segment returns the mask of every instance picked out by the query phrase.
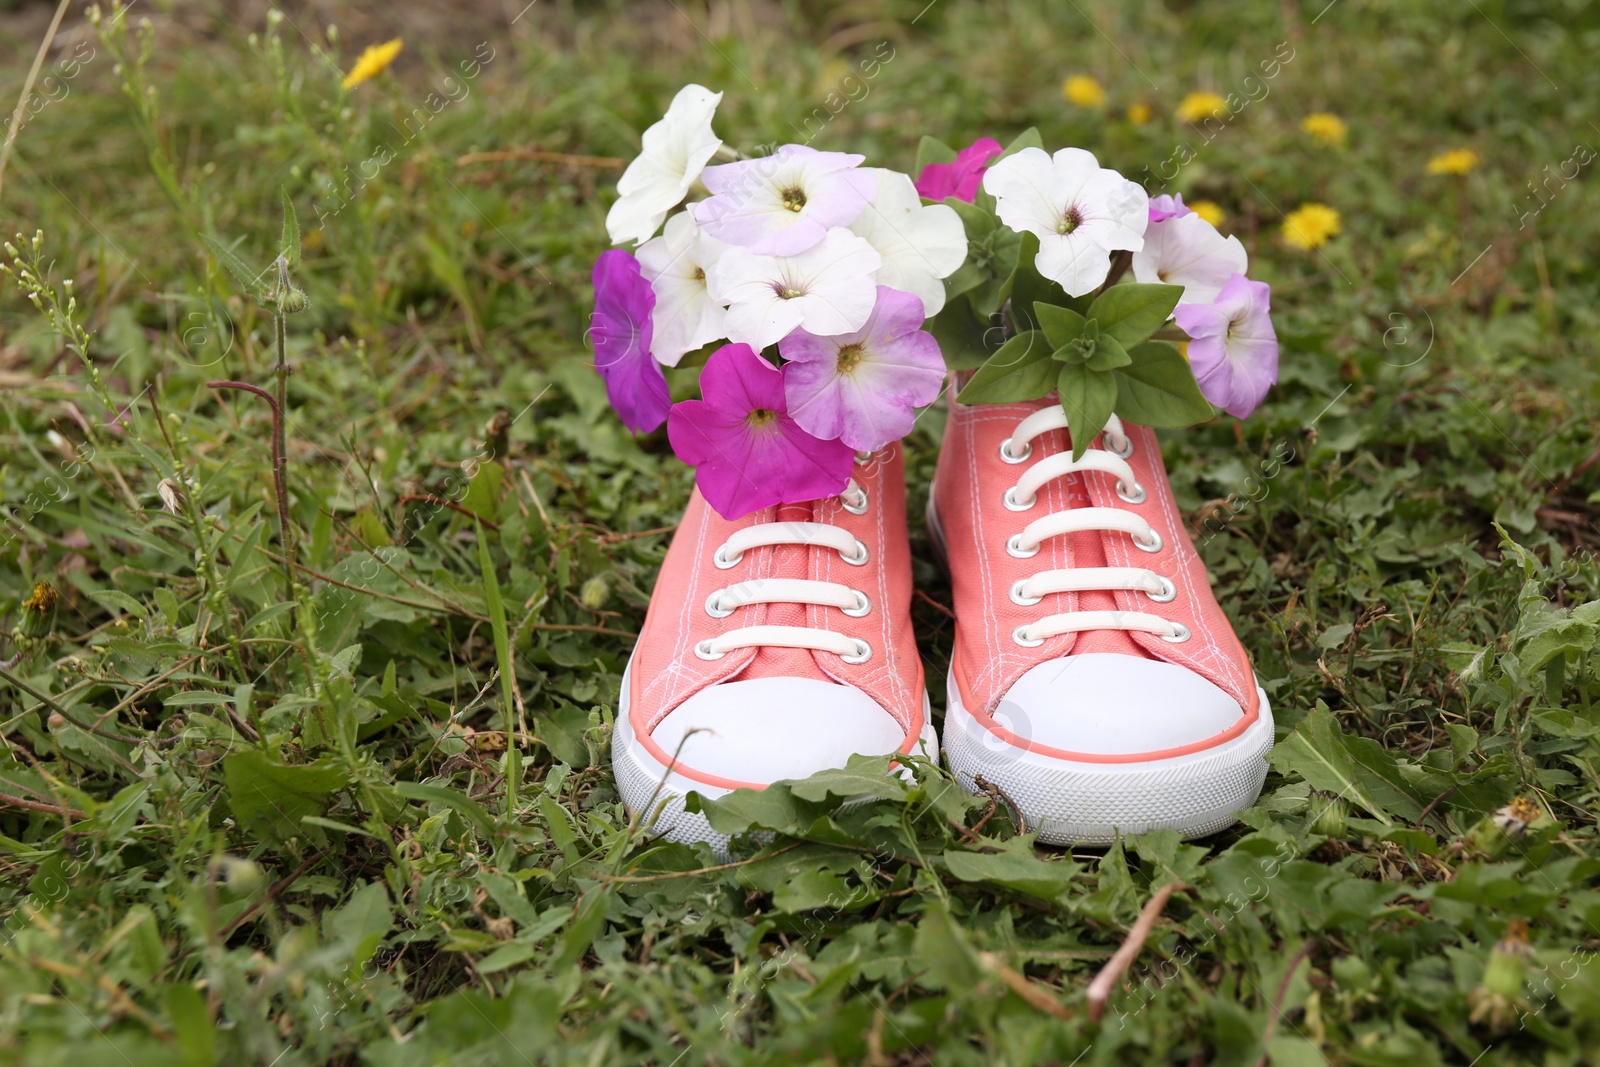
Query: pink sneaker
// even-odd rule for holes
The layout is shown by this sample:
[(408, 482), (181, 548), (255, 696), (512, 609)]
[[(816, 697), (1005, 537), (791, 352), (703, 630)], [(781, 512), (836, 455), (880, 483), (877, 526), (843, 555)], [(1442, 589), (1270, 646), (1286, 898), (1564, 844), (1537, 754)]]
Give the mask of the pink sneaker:
[(695, 491), (664, 560), (646, 619), (624, 679), (613, 743), (613, 764), (623, 801), (634, 813), (659, 811), (649, 829), (677, 841), (704, 841), (725, 850), (728, 838), (713, 831), (704, 815), (685, 813), (684, 798), (691, 790), (709, 798), (842, 766), (852, 754), (938, 753), (922, 668), (910, 625), (911, 578), (901, 449), (895, 444), (857, 463), (852, 486), (838, 498), (766, 509), (736, 521), (723, 520)]
[(1046, 843), (1110, 843), (1116, 836), (1169, 827), (1195, 838), (1224, 828), (1258, 796), (1274, 737), (1270, 708), (1241, 646), (1213, 593), (1171, 494), (1156, 438), (1151, 430), (1112, 420), (1095, 446), (1073, 463), (1064, 413), (1054, 399), (1024, 404), (966, 406), (954, 399), (929, 507), (930, 532), (947, 554), (953, 585), (956, 628), (945, 729), (946, 759), (961, 783), (975, 791), (987, 782), (999, 787)]

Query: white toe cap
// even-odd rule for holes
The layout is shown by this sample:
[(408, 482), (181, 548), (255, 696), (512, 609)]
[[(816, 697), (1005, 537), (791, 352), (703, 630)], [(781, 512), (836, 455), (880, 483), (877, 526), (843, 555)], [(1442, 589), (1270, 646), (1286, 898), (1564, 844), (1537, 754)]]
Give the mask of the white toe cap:
[(1244, 709), (1225, 691), (1193, 671), (1172, 664), (1113, 653), (1088, 653), (1055, 659), (1032, 668), (1010, 688), (993, 715), (996, 722), (1020, 738), (1052, 748), (1099, 755), (1127, 755), (1164, 750), (1206, 741), (1239, 724)]
[(806, 777), (820, 770), (844, 766), (851, 754), (886, 755), (901, 749), (907, 733), (892, 716), (866, 693), (848, 686), (806, 678), (763, 678), (716, 684), (701, 690), (667, 715), (652, 732), (652, 738), (669, 757), (677, 752), (680, 769), (746, 782), (761, 783)]

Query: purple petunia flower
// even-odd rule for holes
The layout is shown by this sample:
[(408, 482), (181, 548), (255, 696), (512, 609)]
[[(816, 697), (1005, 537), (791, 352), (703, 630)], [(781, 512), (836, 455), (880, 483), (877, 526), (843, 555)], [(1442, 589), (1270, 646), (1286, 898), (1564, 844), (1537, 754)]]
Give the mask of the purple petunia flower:
[(1174, 322), (1191, 337), (1187, 352), (1193, 372), (1206, 399), (1239, 419), (1245, 418), (1259, 405), (1278, 376), (1279, 346), (1270, 317), (1270, 285), (1251, 281), (1241, 274), (1234, 274), (1222, 287), (1214, 302), (1207, 304), (1181, 304), (1174, 310)]
[(604, 380), (608, 397), (625, 424), (634, 432), (643, 433), (656, 429), (665, 421), (671, 402), (663, 371), (651, 354), (654, 295), (634, 256), (624, 250), (614, 249), (602, 253), (595, 263), (592, 278), (596, 296), (590, 331), (595, 353), (595, 367)]
[(810, 501), (842, 492), (848, 485), (854, 461), (854, 451), (842, 441), (817, 439), (800, 427), (787, 413), (783, 374), (746, 344), (727, 344), (711, 355), (700, 376), (702, 400), (682, 402), (672, 407), (668, 421), (668, 437), (678, 458), (696, 468), (696, 484), (707, 501), (721, 516), (733, 520), (770, 505)]
[(1004, 150), (995, 139), (984, 137), (958, 152), (954, 161), (950, 163), (929, 164), (923, 168), (915, 183), (917, 190), (922, 197), (940, 202), (952, 196), (969, 203), (973, 201), (984, 175), (989, 160)]
[(914, 408), (933, 402), (942, 387), (947, 370), (936, 339), (921, 330), (925, 315), (922, 299), (912, 294), (879, 285), (872, 314), (859, 331), (825, 338), (799, 329), (779, 341), (780, 354), (789, 361), (783, 370), (785, 394), (791, 415), (802, 428), (820, 438), (837, 438), (855, 450), (872, 451), (904, 436), (914, 424)]
[(1149, 222), (1153, 224), (1173, 218), (1179, 218), (1191, 214), (1191, 210), (1184, 204), (1181, 193), (1176, 195), (1163, 195), (1151, 198), (1149, 202)]
[(700, 177), (713, 196), (690, 206), (701, 228), (716, 239), (761, 255), (792, 256), (814, 248), (831, 228), (849, 226), (875, 198), (876, 180), (858, 168), (864, 156), (816, 150), (800, 144), (782, 145), (773, 155), (710, 167)]

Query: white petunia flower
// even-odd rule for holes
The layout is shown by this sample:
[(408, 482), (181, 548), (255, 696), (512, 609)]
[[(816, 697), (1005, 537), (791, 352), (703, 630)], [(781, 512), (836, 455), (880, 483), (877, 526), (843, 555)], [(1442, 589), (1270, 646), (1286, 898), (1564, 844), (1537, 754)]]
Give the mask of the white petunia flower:
[(870, 316), (876, 300), (875, 274), (883, 260), (867, 241), (842, 228), (830, 229), (819, 243), (799, 255), (780, 257), (758, 255), (738, 246), (727, 247), (708, 272), (712, 299), (728, 306), (725, 327), (730, 340), (759, 350), (777, 342), (799, 326), (818, 336), (832, 336), (860, 329)]
[(700, 231), (690, 212), (685, 211), (668, 218), (663, 234), (646, 242), (636, 253), (643, 277), (649, 282), (654, 293), (652, 354), (666, 366), (676, 366), (684, 355), (724, 336), (725, 309), (708, 296), (707, 272), (726, 246)]
[(724, 164), (707, 169), (702, 180), (713, 196), (692, 206), (702, 229), (726, 243), (745, 247), (758, 254), (787, 256), (799, 254), (819, 243), (830, 228), (850, 225), (873, 199), (875, 185), (871, 176), (858, 169), (864, 156), (822, 151), (791, 143), (783, 146), (770, 156)]
[(877, 284), (920, 296), (927, 316), (935, 316), (944, 306), (946, 295), (942, 280), (958, 269), (967, 257), (967, 242), (964, 227), (956, 211), (942, 204), (924, 206), (911, 178), (903, 173), (881, 168), (862, 168), (876, 180), (876, 198), (851, 225), (852, 231), (867, 240), (882, 256), (883, 263), (877, 275)]
[(1110, 270), (1110, 251), (1141, 249), (1148, 220), (1148, 196), (1143, 188), (1113, 170), (1100, 167), (1093, 154), (1077, 148), (1064, 148), (1052, 156), (1037, 148), (1027, 148), (989, 167), (982, 187), (997, 199), (996, 213), (1012, 231), (1034, 233), (1041, 245), (1034, 264), (1042, 275), (1057, 282), (1072, 296), (1083, 296), (1102, 284)]
[(1133, 254), (1131, 268), (1137, 282), (1181, 285), (1185, 288), (1179, 304), (1210, 304), (1233, 275), (1247, 273), (1248, 255), (1236, 236), (1223, 237), (1213, 225), (1198, 215), (1193, 213), (1151, 223), (1145, 233), (1144, 247)]
[(668, 212), (682, 201), (722, 143), (711, 130), (712, 116), (723, 95), (692, 83), (679, 90), (664, 117), (643, 133), (641, 154), (630, 163), (617, 183), (619, 198), (607, 214), (606, 225), (613, 244), (636, 243), (650, 239), (660, 227)]

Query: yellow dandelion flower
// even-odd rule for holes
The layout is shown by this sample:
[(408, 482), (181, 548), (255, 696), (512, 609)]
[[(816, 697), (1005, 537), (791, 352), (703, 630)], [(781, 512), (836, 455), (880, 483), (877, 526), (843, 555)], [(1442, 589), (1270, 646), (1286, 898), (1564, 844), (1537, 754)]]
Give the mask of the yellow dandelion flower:
[(1310, 250), (1319, 247), (1341, 231), (1341, 220), (1337, 211), (1326, 205), (1314, 202), (1303, 204), (1286, 216), (1283, 227), (1283, 236), (1286, 243), (1301, 250)]
[(1226, 216), (1219, 204), (1209, 200), (1200, 200), (1186, 205), (1191, 212), (1199, 216), (1214, 227), (1219, 227)]
[(1134, 125), (1142, 125), (1148, 122), (1152, 116), (1152, 108), (1146, 102), (1136, 102), (1128, 107), (1126, 114), (1127, 120)]
[(1106, 92), (1097, 80), (1087, 75), (1071, 75), (1062, 82), (1061, 91), (1066, 100), (1078, 107), (1088, 109), (1098, 109), (1106, 103)]
[(1198, 123), (1219, 114), (1226, 118), (1229, 112), (1228, 105), (1223, 97), (1213, 92), (1202, 91), (1188, 93), (1179, 104), (1176, 114), (1180, 120), (1191, 123)]
[(1300, 124), (1300, 129), (1320, 145), (1332, 147), (1343, 144), (1347, 134), (1346, 124), (1334, 114), (1323, 112), (1308, 114)]
[(342, 87), (348, 90), (378, 75), (387, 68), (402, 49), (403, 43), (401, 39), (397, 38), (382, 44), (368, 46), (359, 57), (350, 71), (343, 80)]
[(1427, 172), (1431, 175), (1464, 175), (1476, 168), (1480, 158), (1470, 149), (1462, 148), (1448, 151), (1432, 157), (1427, 166)]

